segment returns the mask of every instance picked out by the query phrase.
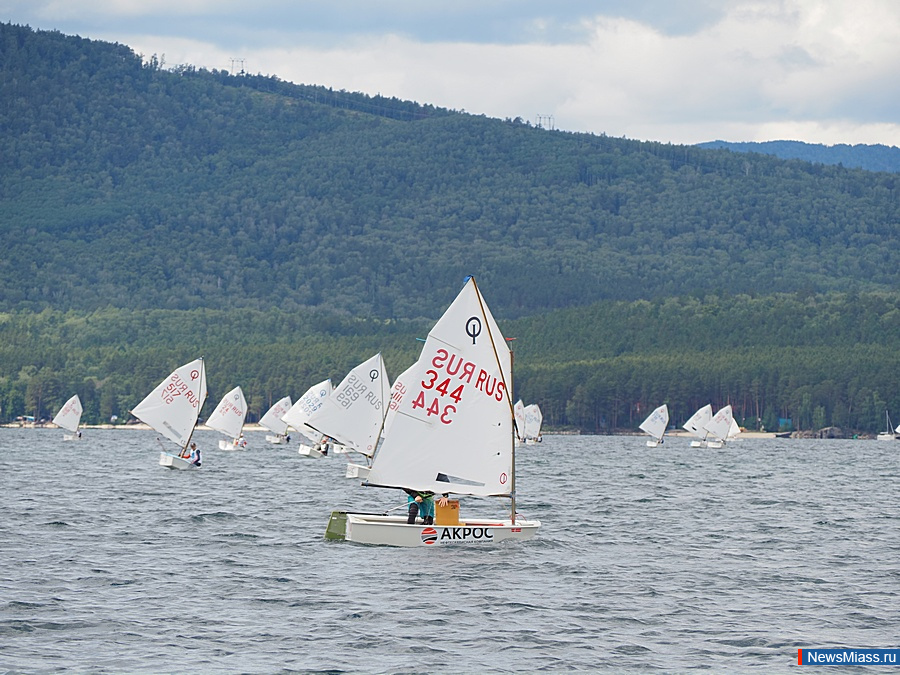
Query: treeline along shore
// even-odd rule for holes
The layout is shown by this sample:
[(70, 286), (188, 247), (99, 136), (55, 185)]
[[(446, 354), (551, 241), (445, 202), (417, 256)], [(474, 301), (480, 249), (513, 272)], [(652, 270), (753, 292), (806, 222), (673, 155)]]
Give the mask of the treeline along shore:
[[(514, 337), (514, 397), (540, 404), (546, 429), (607, 433), (635, 430), (647, 412), (663, 402), (669, 406), (672, 425), (677, 428), (701, 406), (732, 404), (736, 420), (747, 430), (784, 431), (838, 427), (850, 432), (872, 433), (883, 430), (886, 410), (900, 410), (896, 373), (900, 372), (900, 293), (784, 294), (760, 297), (725, 295), (628, 302), (612, 301), (520, 319), (499, 321), (506, 336)], [(391, 379), (415, 361), (431, 321), (363, 319), (316, 311), (106, 310), (91, 312), (15, 312), (0, 314), (0, 423), (26, 416), (48, 419), (75, 392), (83, 401), (86, 424), (128, 421), (129, 412), (175, 365), (200, 355), (206, 360), (210, 392), (201, 419), (230, 388), (240, 385), (247, 396), (250, 424), (283, 395), (299, 396), (313, 383), (329, 377), (338, 382), (353, 367), (376, 352), (383, 353)]]

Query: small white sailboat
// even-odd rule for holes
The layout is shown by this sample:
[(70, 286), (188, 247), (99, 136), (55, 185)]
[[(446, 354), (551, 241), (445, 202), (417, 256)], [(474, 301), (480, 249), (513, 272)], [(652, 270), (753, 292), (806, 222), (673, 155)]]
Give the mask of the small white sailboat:
[(206, 377), (203, 359), (201, 358), (182, 366), (174, 371), (131, 411), (133, 415), (179, 446), (179, 452), (174, 454), (163, 451), (160, 455), (160, 465), (174, 469), (198, 469), (200, 464), (195, 464), (185, 456), (202, 407), (207, 395)]
[(897, 434), (900, 433), (900, 425), (896, 429), (892, 429), (892, 424), (889, 415), (889, 413), (886, 409), (885, 413), (886, 423), (886, 427), (885, 431), (878, 434), (876, 438), (879, 440), (897, 440)]
[(525, 420), (525, 441), (526, 445), (533, 445), (542, 441), (541, 433), (542, 419), (542, 412), (537, 404), (530, 404), (524, 408)]
[[(374, 454), (382, 431), (390, 397), (390, 387), (382, 355), (379, 353), (352, 369), (307, 421), (307, 425), (324, 437), (332, 439), (347, 452), (359, 453), (368, 460)], [(299, 451), (302, 456), (322, 456), (322, 452), (315, 447), (301, 445)]]
[(713, 449), (718, 449), (723, 448), (728, 439), (728, 435), (731, 429), (733, 418), (731, 405), (726, 405), (715, 414), (709, 422), (705, 425), (705, 429), (714, 437), (707, 440), (707, 447)]
[(669, 422), (669, 412), (666, 404), (663, 404), (651, 412), (651, 413), (638, 427), (652, 437), (646, 441), (647, 447), (656, 447), (664, 442), (664, 435)]
[(60, 409), (52, 420), (52, 423), (69, 432), (71, 432), (63, 435), (63, 441), (79, 440), (82, 436), (79, 427), (83, 409), (79, 396), (76, 394), (69, 399)]
[(515, 442), (518, 446), (525, 442), (525, 431), (526, 427), (525, 412), (525, 407), (523, 402), (520, 398), (514, 405), (515, 437)]
[(509, 518), (459, 520), (459, 510), (437, 511), (434, 524), (408, 523), (406, 517), (339, 511), (332, 512), (325, 535), (326, 539), (396, 546), (491, 545), (507, 540), (530, 540), (540, 528), (540, 521), (523, 519), (516, 511), (515, 456), (512, 401), (509, 392), (512, 364), (509, 348), (472, 277), (468, 277), (462, 290), (428, 335), (420, 357), (403, 378), (408, 390), (402, 397), (373, 461), (366, 485), (444, 494), (478, 495), (511, 499)]
[(246, 441), (243, 437), (242, 431), (247, 411), (247, 407), (245, 398), (239, 385), (225, 395), (206, 422), (206, 426), (222, 433), (229, 438), (219, 440), (218, 444), (219, 450), (242, 450), (246, 448)]
[[(301, 397), (297, 399), (288, 411), (282, 416), (281, 421), (292, 427), (314, 444), (321, 444), (322, 434), (306, 424), (311, 416), (324, 405), (326, 399), (330, 396), (333, 390), (330, 379), (312, 385)], [(317, 454), (321, 457), (325, 454), (319, 450)], [(300, 448), (308, 447), (301, 443)]]
[(285, 413), (290, 409), (292, 405), (290, 396), (286, 396), (275, 403), (263, 416), (258, 423), (273, 433), (265, 436), (266, 441), (275, 444), (283, 444), (288, 441), (287, 432), (288, 424), (282, 419)]
[(709, 433), (705, 426), (712, 418), (712, 408), (709, 403), (696, 411), (692, 417), (688, 419), (682, 427), (700, 440), (691, 440), (690, 447), (706, 447)]

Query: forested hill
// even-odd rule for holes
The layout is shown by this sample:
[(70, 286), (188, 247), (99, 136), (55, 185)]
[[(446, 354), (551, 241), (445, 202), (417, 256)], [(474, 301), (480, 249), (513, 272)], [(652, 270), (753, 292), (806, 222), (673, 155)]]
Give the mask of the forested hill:
[(497, 120), (415, 103), (287, 83), (275, 77), (237, 76), (185, 66), (167, 70), (154, 58), (144, 61), (127, 47), (6, 24), (0, 27), (0, 217), (5, 249), (0, 259), (0, 310), (92, 310), (102, 307), (189, 309), (320, 307), (370, 317), (436, 317), (467, 273), (476, 273), (498, 316), (515, 317), (595, 302), (686, 295), (893, 289), (900, 280), (900, 237), (896, 176), (755, 155), (544, 130), (516, 120)]
[(751, 152), (772, 155), (785, 159), (798, 159), (810, 162), (894, 173), (900, 172), (900, 148), (881, 144), (872, 145), (856, 144), (858, 145), (838, 144), (831, 146), (794, 141), (782, 140), (759, 142), (729, 142), (717, 140), (698, 144), (698, 147), (710, 149), (725, 149), (742, 153)]

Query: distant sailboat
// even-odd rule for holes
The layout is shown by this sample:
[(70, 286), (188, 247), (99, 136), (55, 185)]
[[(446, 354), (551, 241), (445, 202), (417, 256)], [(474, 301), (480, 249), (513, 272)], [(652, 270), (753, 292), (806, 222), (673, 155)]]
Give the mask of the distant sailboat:
[(80, 439), (82, 435), (79, 429), (80, 422), (83, 411), (83, 408), (77, 393), (67, 401), (58, 412), (51, 422), (56, 425), (70, 432), (70, 434), (64, 434), (62, 439), (67, 441)]
[(530, 404), (524, 408), (525, 422), (525, 441), (526, 445), (532, 445), (541, 442), (541, 429), (543, 416), (538, 404)]
[(705, 426), (712, 418), (712, 408), (709, 403), (699, 409), (694, 414), (682, 427), (700, 440), (691, 440), (690, 447), (706, 447), (709, 433)]
[(877, 436), (877, 440), (897, 440), (897, 434), (900, 433), (900, 425), (896, 430), (892, 429), (892, 424), (889, 416), (889, 412), (885, 410), (886, 427), (885, 431), (878, 434)]
[(322, 434), (307, 425), (310, 417), (318, 411), (324, 405), (324, 401), (330, 396), (333, 390), (331, 379), (327, 379), (310, 387), (290, 408), (282, 417), (282, 421), (299, 432), (304, 437), (314, 444), (321, 439)]
[(731, 405), (727, 405), (719, 410), (705, 426), (705, 429), (715, 438), (707, 440), (707, 447), (714, 449), (720, 449), (725, 445), (732, 427), (733, 418)]
[[(378, 353), (350, 371), (342, 381), (324, 401), (322, 406), (307, 420), (307, 425), (326, 437), (332, 438), (348, 451), (359, 453), (369, 461), (374, 453), (381, 435), (390, 398), (390, 387), (382, 355)], [(299, 453), (308, 456), (322, 456), (322, 452), (313, 447), (301, 445)]]
[(222, 433), (229, 439), (220, 439), (217, 446), (222, 450), (243, 450), (246, 446), (246, 441), (243, 437), (242, 432), (247, 410), (245, 398), (240, 387), (236, 387), (224, 396), (214, 411), (206, 421), (206, 426)]
[(207, 396), (206, 377), (203, 359), (201, 358), (182, 366), (174, 371), (131, 411), (133, 415), (147, 424), (160, 434), (178, 445), (179, 452), (174, 454), (163, 451), (160, 455), (160, 465), (175, 469), (190, 469), (200, 467), (185, 456), (203, 404)]
[(263, 416), (258, 423), (273, 433), (265, 436), (266, 441), (275, 444), (282, 444), (287, 442), (287, 433), (288, 424), (282, 419), (292, 405), (290, 396), (286, 396), (275, 403)]
[(519, 445), (525, 442), (526, 419), (525, 418), (525, 406), (522, 400), (520, 399), (514, 404), (515, 437), (515, 443)]
[(638, 427), (652, 437), (646, 443), (647, 447), (656, 447), (664, 442), (663, 438), (669, 421), (669, 415), (667, 405), (663, 404), (651, 412), (651, 413)]

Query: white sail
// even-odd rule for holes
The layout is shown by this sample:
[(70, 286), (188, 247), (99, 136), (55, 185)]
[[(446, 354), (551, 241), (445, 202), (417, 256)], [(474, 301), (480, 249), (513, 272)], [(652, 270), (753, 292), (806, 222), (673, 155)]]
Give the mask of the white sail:
[(513, 447), (513, 408), (508, 389), (511, 372), (511, 357), (506, 342), (472, 278), (468, 278), (460, 293), (428, 335), (420, 357), (408, 374), (407, 385), (410, 391), (401, 400), (391, 427), (374, 459), (368, 483), (374, 485), (398, 487), (438, 493), (450, 492), (475, 495), (509, 495), (511, 491)]
[(688, 419), (683, 428), (700, 439), (705, 440), (709, 433), (705, 426), (712, 418), (712, 409), (710, 404), (707, 404), (694, 413), (692, 417)]
[(284, 435), (287, 429), (288, 425), (282, 418), (291, 407), (292, 404), (290, 396), (286, 396), (274, 404), (263, 416), (258, 423), (278, 435)]
[(240, 387), (236, 387), (225, 395), (206, 422), (206, 426), (218, 431), (233, 439), (237, 439), (241, 434), (247, 410), (245, 398)]
[(300, 397), (282, 417), (283, 421), (313, 442), (318, 442), (323, 435), (307, 425), (311, 416), (317, 412), (323, 405), (325, 400), (332, 394), (333, 388), (331, 380), (327, 379), (312, 386)]
[(514, 404), (514, 416), (516, 432), (516, 437), (521, 441), (525, 439), (526, 428), (525, 409), (524, 402), (520, 399)]
[(368, 456), (374, 453), (382, 430), (390, 394), (390, 386), (382, 357), (379, 353), (351, 370), (318, 410), (309, 419), (307, 424), (314, 429), (335, 439), (344, 446)]
[(721, 441), (725, 441), (728, 437), (728, 433), (731, 427), (732, 419), (732, 407), (728, 405), (718, 411), (712, 419), (705, 425), (705, 429), (709, 431), (712, 435)]
[(188, 444), (207, 394), (205, 369), (202, 358), (184, 365), (174, 371), (131, 411), (133, 415), (147, 424), (159, 433), (183, 448)]
[(83, 407), (77, 394), (69, 399), (61, 408), (51, 422), (58, 426), (73, 433), (77, 431), (83, 411)]
[(651, 412), (651, 413), (638, 427), (658, 441), (662, 438), (668, 425), (669, 419), (669, 415), (667, 405), (663, 404)]
[(740, 434), (741, 430), (738, 424), (733, 417), (728, 432), (727, 440), (732, 440)]
[(391, 388), (390, 398), (382, 432), (382, 436), (386, 436), (395, 416), (400, 404), (410, 389), (406, 383), (416, 364), (415, 364), (399, 375)]
[(530, 404), (524, 408), (525, 420), (525, 436), (526, 440), (534, 440), (540, 437), (542, 421), (542, 414), (537, 404)]

